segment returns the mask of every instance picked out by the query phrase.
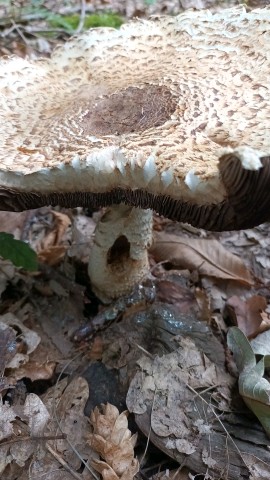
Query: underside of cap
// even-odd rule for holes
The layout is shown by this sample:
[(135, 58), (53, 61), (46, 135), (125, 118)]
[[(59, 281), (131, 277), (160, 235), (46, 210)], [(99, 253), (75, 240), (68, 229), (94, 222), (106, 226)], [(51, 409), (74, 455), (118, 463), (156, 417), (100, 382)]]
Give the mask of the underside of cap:
[(255, 171), (243, 167), (241, 158), (235, 153), (226, 154), (220, 159), (219, 170), (222, 183), (226, 189), (226, 197), (222, 201), (214, 203), (207, 202), (203, 203), (180, 199), (165, 193), (156, 194), (146, 189), (138, 188), (131, 189), (118, 187), (101, 193), (91, 192), (91, 189), (80, 191), (40, 193), (33, 190), (28, 192), (6, 188), (0, 188), (0, 209), (8, 211), (20, 211), (50, 205), (55, 206), (59, 205), (68, 208), (79, 206), (94, 208), (98, 208), (122, 203), (128, 205), (145, 209), (151, 209), (157, 213), (175, 221), (187, 222), (199, 228), (215, 231), (236, 230), (250, 228), (270, 220), (270, 156), (260, 158), (261, 167)]
[(270, 95), (269, 80), (270, 8), (258, 9), (248, 13), (241, 7), (213, 14), (205, 11), (186, 13), (177, 17), (162, 17), (147, 21), (134, 21), (117, 30), (109, 29), (92, 30), (56, 49), (51, 59), (32, 61), (11, 58), (0, 62), (0, 103), (3, 107), (0, 113), (0, 210), (19, 210), (38, 207), (45, 204), (95, 207), (121, 203), (152, 209), (172, 219), (189, 222), (196, 226), (213, 230), (248, 228), (269, 219), (270, 153)]

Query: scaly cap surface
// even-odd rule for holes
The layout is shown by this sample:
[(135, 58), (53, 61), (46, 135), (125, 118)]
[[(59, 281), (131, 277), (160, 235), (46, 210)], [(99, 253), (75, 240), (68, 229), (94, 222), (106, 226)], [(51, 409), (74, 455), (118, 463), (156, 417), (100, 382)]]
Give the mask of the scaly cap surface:
[(270, 7), (247, 13), (242, 6), (213, 14), (208, 11), (188, 12), (176, 17), (160, 17), (145, 21), (133, 21), (119, 29), (94, 29), (56, 49), (50, 59), (32, 61), (15, 58), (0, 61), (0, 209), (17, 210), (48, 204), (103, 206), (121, 202), (154, 210), (173, 219), (189, 222), (197, 226), (218, 230), (250, 227), (269, 218), (270, 183), (270, 94), (269, 79), (270, 57)]

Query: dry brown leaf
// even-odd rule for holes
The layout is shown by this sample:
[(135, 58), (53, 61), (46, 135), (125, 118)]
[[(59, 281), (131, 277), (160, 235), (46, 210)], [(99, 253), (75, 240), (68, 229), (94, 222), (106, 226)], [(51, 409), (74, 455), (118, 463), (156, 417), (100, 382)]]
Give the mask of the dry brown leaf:
[(53, 246), (39, 252), (38, 257), (39, 262), (48, 264), (50, 266), (55, 266), (61, 262), (64, 257), (67, 250), (67, 247), (63, 245), (59, 246)]
[(46, 363), (42, 363), (33, 361), (30, 361), (26, 364), (13, 370), (13, 372), (9, 372), (8, 379), (9, 380), (17, 381), (23, 378), (28, 378), (32, 381), (41, 380), (47, 380), (51, 378), (54, 372), (56, 366), (56, 362), (47, 361)]
[(267, 302), (264, 296), (255, 295), (245, 300), (243, 300), (236, 296), (229, 298), (226, 304), (227, 310), (234, 324), (237, 325), (248, 338), (251, 338), (262, 332), (270, 327), (269, 322), (266, 329), (265, 322), (262, 329), (262, 312), (267, 308)]
[(159, 281), (156, 286), (157, 294), (157, 300), (163, 302), (175, 305), (178, 305), (182, 312), (190, 311), (190, 309), (195, 307), (196, 301), (193, 292), (186, 286), (179, 285), (179, 284), (170, 280), (165, 279)]
[(270, 315), (267, 313), (263, 311), (261, 314), (262, 321), (260, 325), (259, 332), (257, 333), (262, 333), (269, 330), (270, 328)]
[(110, 404), (102, 405), (102, 412), (96, 407), (92, 412), (90, 418), (94, 433), (89, 436), (88, 442), (93, 449), (102, 457), (104, 461), (93, 461), (92, 465), (102, 476), (103, 480), (132, 480), (139, 469), (139, 464), (138, 460), (134, 458), (134, 447), (136, 442), (137, 436), (132, 434), (128, 428), (127, 415), (127, 411), (120, 414), (117, 408)]
[[(49, 419), (49, 414), (47, 408), (38, 396), (31, 392), (26, 398), (24, 405), (18, 405), (11, 407), (8, 403), (2, 404), (0, 401), (0, 440), (4, 439), (11, 442), (5, 445), (5, 441), (1, 446), (0, 465), (0, 474), (1, 478), (10, 478), (8, 474), (6, 475), (5, 469), (17, 466), (23, 467), (28, 459), (31, 458), (36, 450), (36, 441), (25, 441), (26, 436), (29, 440), (33, 437), (43, 437), (44, 431)], [(20, 476), (16, 478), (21, 478), (21, 474)]]
[(40, 249), (45, 250), (50, 247), (52, 246), (56, 246), (60, 244), (67, 229), (70, 225), (71, 223), (70, 219), (67, 215), (60, 212), (52, 211), (51, 213), (53, 214), (54, 220), (54, 228), (48, 232), (46, 236), (42, 241)]
[(42, 240), (39, 245), (35, 246), (38, 253), (38, 258), (40, 262), (46, 263), (53, 266), (59, 263), (63, 258), (66, 252), (68, 247), (62, 243), (67, 230), (71, 223), (70, 218), (66, 215), (60, 212), (52, 211), (52, 214), (54, 218), (54, 224), (53, 229), (50, 230)]
[(19, 212), (10, 212), (0, 211), (0, 219), (1, 231), (3, 232), (10, 233), (14, 235), (14, 238), (19, 240), (21, 239), (21, 235), (24, 228), (25, 223), (29, 215), (29, 211)]
[(218, 241), (210, 239), (198, 239), (179, 237), (175, 235), (167, 235), (166, 233), (156, 234), (156, 240), (151, 250), (151, 252), (157, 262), (164, 261), (171, 263), (175, 267), (183, 269), (196, 270), (202, 275), (212, 276), (216, 278), (234, 280), (246, 285), (252, 285), (253, 282), (251, 274), (240, 258), (226, 250)]

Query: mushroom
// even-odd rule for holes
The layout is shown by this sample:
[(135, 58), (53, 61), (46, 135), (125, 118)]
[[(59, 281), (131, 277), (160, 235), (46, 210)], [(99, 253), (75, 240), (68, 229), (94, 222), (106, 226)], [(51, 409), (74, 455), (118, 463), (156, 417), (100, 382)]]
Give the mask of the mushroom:
[(0, 209), (18, 211), (48, 205), (95, 207), (109, 207), (97, 226), (89, 267), (89, 272), (94, 290), (103, 301), (108, 301), (128, 291), (145, 276), (148, 270), (147, 250), (152, 238), (152, 211), (176, 221), (187, 222), (197, 227), (218, 231), (250, 228), (270, 219), (270, 90), (269, 83), (270, 7), (247, 12), (243, 6), (214, 13), (207, 11), (189, 11), (176, 17), (160, 17), (145, 21), (135, 20), (119, 29), (97, 29), (91, 30), (57, 48), (49, 59), (33, 60), (10, 57), (1, 61), (0, 68), (1, 141), (0, 150)]

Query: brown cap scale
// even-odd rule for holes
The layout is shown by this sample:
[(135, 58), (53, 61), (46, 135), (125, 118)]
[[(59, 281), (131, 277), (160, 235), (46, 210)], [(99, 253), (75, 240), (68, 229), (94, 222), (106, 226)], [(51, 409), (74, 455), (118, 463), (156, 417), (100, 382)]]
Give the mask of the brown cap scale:
[[(88, 267), (93, 283), (95, 270), (108, 271), (113, 263), (115, 269), (109, 282), (117, 276), (117, 251), (122, 249), (132, 265), (142, 262), (134, 277), (138, 282), (147, 270), (146, 252), (140, 259), (140, 249), (145, 251), (151, 240), (150, 209), (170, 218), (211, 230), (231, 230), (251, 227), (270, 219), (270, 90), (269, 83), (270, 7), (247, 13), (242, 6), (213, 14), (208, 11), (188, 12), (176, 17), (162, 17), (146, 21), (135, 21), (123, 26), (120, 30), (106, 29), (92, 30), (56, 49), (51, 59), (31, 61), (15, 58), (0, 61), (0, 210), (24, 210), (47, 204), (69, 206), (111, 206), (102, 225), (103, 239), (112, 232), (113, 225), (120, 225), (112, 243), (104, 242), (103, 256), (104, 266)], [(122, 285), (115, 285), (115, 291), (105, 288), (103, 297), (112, 298), (130, 288), (134, 282), (130, 271), (126, 272), (122, 261), (116, 284), (123, 278)], [(139, 225), (143, 225), (142, 246), (138, 237)], [(102, 278), (96, 287), (97, 292), (103, 289)], [(136, 232), (134, 243), (131, 231)]]

